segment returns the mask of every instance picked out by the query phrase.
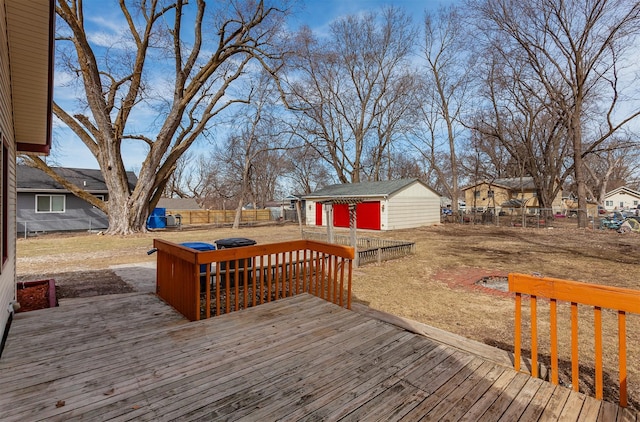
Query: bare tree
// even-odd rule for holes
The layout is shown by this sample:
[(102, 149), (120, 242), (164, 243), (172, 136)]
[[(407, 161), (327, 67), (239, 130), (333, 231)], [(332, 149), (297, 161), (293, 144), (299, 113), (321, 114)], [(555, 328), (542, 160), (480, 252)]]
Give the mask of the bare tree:
[(312, 148), (310, 144), (306, 143), (301, 146), (289, 150), (288, 155), (290, 162), (291, 170), (288, 176), (293, 180), (295, 193), (303, 194), (307, 194), (327, 185), (333, 183), (326, 163), (320, 157), (316, 149)]
[(233, 126), (223, 148), (219, 148), (219, 159), (226, 163), (225, 170), (227, 177), (233, 177), (236, 181), (235, 197), (237, 201), (236, 212), (233, 228), (239, 228), (242, 208), (248, 200), (254, 203), (266, 201), (265, 196), (275, 193), (276, 178), (287, 172), (287, 169), (274, 169), (274, 165), (282, 163), (280, 155), (289, 148), (291, 137), (285, 130), (278, 114), (283, 112), (277, 102), (278, 97), (272, 80), (270, 74), (262, 73), (259, 78), (255, 78), (248, 87), (251, 93), (249, 103), (235, 117)]
[(612, 139), (602, 144), (601, 147), (585, 158), (584, 164), (588, 176), (586, 182), (588, 195), (602, 205), (605, 195), (608, 191), (625, 185), (633, 179), (633, 175), (638, 169), (640, 154), (636, 145), (628, 140), (616, 139)]
[(538, 82), (547, 101), (550, 113), (562, 118), (572, 145), (573, 171), (577, 188), (579, 212), (578, 225), (584, 228), (587, 224), (586, 205), (587, 196), (584, 157), (638, 116), (640, 112), (637, 108), (630, 111), (624, 111), (624, 89), (630, 86), (629, 81), (624, 82), (624, 77), (632, 77), (625, 69), (636, 58), (630, 49), (637, 46), (636, 40), (640, 29), (640, 2), (631, 0), (483, 0), (476, 3), (474, 8), (482, 19), (482, 23), (495, 37), (491, 46), (505, 56), (517, 55), (522, 64), (527, 66), (528, 75)]
[(226, 210), (230, 203), (235, 210), (238, 183), (236, 178), (232, 173), (228, 171), (229, 167), (228, 163), (222, 158), (227, 148), (218, 147), (213, 149), (209, 154), (202, 155), (198, 158), (196, 167), (193, 178), (189, 180), (188, 185), (190, 190), (199, 201), (202, 206), (207, 209), (219, 209)]
[(193, 154), (189, 152), (184, 154), (176, 161), (175, 170), (169, 177), (162, 196), (170, 198), (176, 197), (179, 198), (187, 198), (191, 196), (188, 186), (188, 180), (190, 176), (190, 164), (193, 159)]
[[(212, 14), (205, 14), (208, 3), (203, 0), (166, 2), (157, 0), (135, 1), (119, 0), (119, 7), (125, 26), (120, 39), (115, 39), (109, 49), (100, 48), (89, 35), (85, 25), (86, 16), (82, 0), (57, 0), (56, 12), (59, 18), (58, 44), (68, 71), (78, 76), (84, 91), (86, 109), (71, 110), (54, 103), (54, 114), (75, 133), (97, 159), (109, 192), (109, 200), (105, 203), (63, 180), (59, 181), (74, 193), (106, 212), (109, 217), (109, 233), (127, 234), (144, 230), (149, 210), (155, 206), (176, 166), (177, 161), (211, 124), (212, 119), (240, 99), (232, 98), (230, 89), (247, 73), (249, 63), (256, 61), (273, 74), (278, 55), (278, 35), (285, 12), (267, 5), (263, 1), (235, 0), (217, 3)], [(127, 141), (143, 143), (149, 150), (141, 166), (136, 187), (130, 191), (122, 158), (122, 144)], [(134, 124), (138, 108), (150, 105), (159, 111), (159, 127), (152, 131), (138, 131)], [(158, 92), (154, 97), (152, 85), (147, 79), (153, 76), (166, 83), (169, 93)], [(33, 155), (28, 161), (53, 176), (53, 171), (41, 160)]]
[[(290, 107), (300, 113), (299, 133), (333, 169), (339, 181), (343, 183), (358, 182), (363, 172), (363, 156), (368, 149), (376, 161), (383, 160), (383, 152), (393, 138), (393, 132), (403, 107), (397, 104), (409, 98), (411, 74), (409, 59), (415, 36), (410, 18), (398, 9), (386, 7), (381, 14), (371, 13), (360, 16), (348, 16), (331, 24), (330, 39), (325, 42), (316, 39), (307, 28), (298, 35), (298, 59), (291, 70), (291, 95), (287, 96)], [(374, 173), (379, 163), (373, 162)]]
[(416, 132), (416, 139), (421, 140), (417, 146), (423, 157), (429, 160), (434, 171), (437, 175), (437, 184), (452, 200), (452, 211), (457, 212), (460, 194), (458, 149), (464, 137), (468, 137), (462, 121), (464, 108), (467, 104), (470, 92), (471, 71), (472, 65), (470, 50), (465, 45), (468, 40), (465, 24), (458, 9), (454, 7), (442, 8), (436, 13), (426, 13), (424, 22), (425, 36), (423, 51), (425, 62), (423, 88), (421, 92), (424, 100), (419, 102), (420, 119), (423, 124), (420, 131)]
[(539, 207), (543, 209), (551, 209), (554, 200), (561, 189), (572, 168), (567, 162), (571, 152), (571, 144), (568, 140), (564, 119), (548, 109), (549, 98), (544, 94), (544, 88), (528, 77), (518, 60), (512, 57), (494, 53), (491, 49), (484, 52), (485, 59), (480, 73), (484, 75), (484, 88), (480, 91), (486, 96), (487, 104), (486, 110), (475, 117), (473, 129), (481, 135), (477, 138), (490, 143), (495, 142), (508, 153), (511, 159), (506, 163), (504, 169), (510, 177), (532, 176), (536, 188)]

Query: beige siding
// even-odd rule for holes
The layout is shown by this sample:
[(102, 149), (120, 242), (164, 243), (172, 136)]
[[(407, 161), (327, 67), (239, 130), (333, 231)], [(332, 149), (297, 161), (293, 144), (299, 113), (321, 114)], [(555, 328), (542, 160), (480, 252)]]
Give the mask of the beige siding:
[(387, 201), (382, 201), (385, 207), (382, 217), (382, 230), (392, 230), (410, 228), (438, 224), (440, 223), (440, 197), (435, 193), (418, 183), (415, 183), (390, 197)]
[[(9, 317), (8, 308), (10, 303), (15, 297), (15, 269), (16, 231), (15, 224), (16, 206), (15, 183), (15, 136), (13, 130), (13, 124), (9, 74), (9, 57), (7, 45), (7, 34), (5, 10), (5, 0), (0, 0), (0, 135), (6, 140), (10, 155), (9, 160), (9, 183), (7, 195), (9, 193), (9, 224), (8, 231), (9, 235), (8, 258), (0, 272), (0, 336), (4, 331)], [(3, 172), (0, 168), (0, 177)]]
[[(494, 207), (499, 208), (502, 203), (511, 199), (514, 199), (509, 191), (499, 186), (491, 185), (485, 183), (469, 189), (465, 191), (465, 200), (467, 209), (471, 209), (472, 207), (479, 208), (492, 208)], [(530, 193), (525, 192), (525, 198), (532, 195)], [(489, 191), (493, 191), (493, 197), (489, 196)], [(475, 196), (475, 192), (479, 192), (478, 196)]]

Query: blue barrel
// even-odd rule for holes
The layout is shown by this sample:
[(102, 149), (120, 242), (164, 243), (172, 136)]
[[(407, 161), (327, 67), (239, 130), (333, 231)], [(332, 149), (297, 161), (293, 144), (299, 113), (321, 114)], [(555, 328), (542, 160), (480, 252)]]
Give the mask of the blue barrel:
[(154, 208), (154, 209), (148, 219), (147, 224), (148, 229), (162, 229), (166, 228), (166, 208)]
[[(211, 251), (216, 249), (214, 245), (208, 243), (202, 242), (185, 242), (180, 245), (199, 251)], [(204, 291), (206, 284), (206, 272), (207, 264), (200, 264), (200, 279), (201, 291)]]
[[(212, 244), (207, 243), (203, 242), (183, 242), (185, 243), (181, 243), (181, 245), (199, 251), (211, 251), (216, 249), (214, 245)], [(206, 272), (206, 264), (201, 264), (200, 269), (201, 274)]]

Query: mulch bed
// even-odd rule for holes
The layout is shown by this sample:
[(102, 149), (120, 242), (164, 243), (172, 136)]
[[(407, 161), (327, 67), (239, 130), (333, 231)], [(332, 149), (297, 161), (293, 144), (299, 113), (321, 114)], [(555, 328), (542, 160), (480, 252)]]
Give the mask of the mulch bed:
[(24, 312), (48, 308), (49, 304), (48, 292), (49, 288), (48, 284), (41, 284), (33, 286), (21, 288), (17, 290), (17, 300), (20, 305), (20, 309), (16, 312)]

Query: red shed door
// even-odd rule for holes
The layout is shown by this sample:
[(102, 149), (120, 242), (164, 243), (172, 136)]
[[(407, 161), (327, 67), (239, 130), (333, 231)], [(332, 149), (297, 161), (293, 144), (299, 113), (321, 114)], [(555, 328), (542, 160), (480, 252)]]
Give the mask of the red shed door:
[(315, 205), (316, 213), (315, 218), (315, 222), (316, 226), (322, 226), (323, 207), (321, 203), (316, 203)]
[(346, 204), (333, 204), (334, 222), (334, 226), (338, 227), (349, 228), (349, 206)]
[[(365, 202), (358, 204), (356, 208), (357, 224), (357, 228), (362, 229), (381, 230), (381, 221), (380, 204), (379, 200), (374, 202)], [(348, 227), (348, 221), (347, 224)]]

